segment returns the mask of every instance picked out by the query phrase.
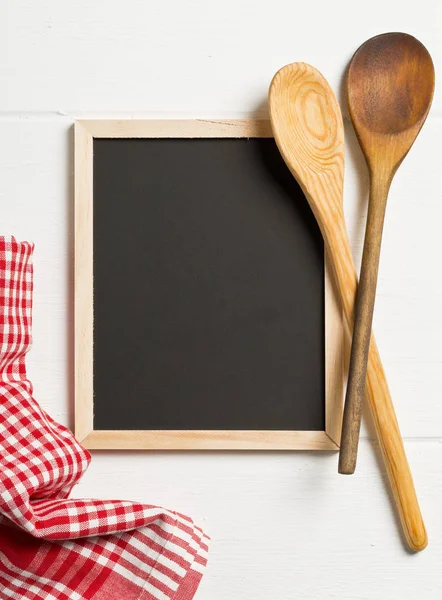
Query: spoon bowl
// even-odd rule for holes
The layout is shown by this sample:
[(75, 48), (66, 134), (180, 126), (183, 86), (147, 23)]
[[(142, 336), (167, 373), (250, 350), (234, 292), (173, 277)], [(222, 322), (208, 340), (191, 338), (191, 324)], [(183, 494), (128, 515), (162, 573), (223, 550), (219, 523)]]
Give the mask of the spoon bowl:
[(356, 51), (348, 71), (348, 98), (352, 119), (356, 119), (370, 131), (380, 134), (398, 134), (422, 122), (428, 112), (434, 88), (434, 69), (431, 56), (421, 42), (412, 36), (400, 33), (391, 33), (377, 36), (369, 40)]
[[(325, 239), (331, 222), (327, 216), (332, 210), (343, 223), (343, 203), (342, 199), (344, 160), (344, 131), (341, 111), (335, 96), (321, 73), (306, 63), (294, 63), (283, 68), (276, 74), (271, 83), (269, 95), (271, 121), (276, 142), (285, 161), (307, 198), (323, 235)], [(326, 195), (321, 189), (325, 180), (329, 181), (331, 173), (334, 184), (334, 194)]]

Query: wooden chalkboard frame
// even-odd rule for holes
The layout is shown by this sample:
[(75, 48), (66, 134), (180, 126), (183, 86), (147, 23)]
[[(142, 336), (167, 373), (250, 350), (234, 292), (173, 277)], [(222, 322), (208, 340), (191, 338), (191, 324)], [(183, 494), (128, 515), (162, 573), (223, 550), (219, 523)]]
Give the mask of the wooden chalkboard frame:
[(84, 446), (90, 449), (222, 450), (320, 450), (337, 451), (339, 447), (342, 417), (344, 379), (344, 349), (345, 339), (342, 313), (334, 288), (329, 261), (325, 258), (325, 431), (174, 431), (122, 430), (114, 431), (94, 430), (93, 419), (94, 408), (93, 402), (93, 138), (238, 138), (273, 137), (269, 120), (257, 119), (239, 120), (85, 120), (75, 122), (75, 435)]

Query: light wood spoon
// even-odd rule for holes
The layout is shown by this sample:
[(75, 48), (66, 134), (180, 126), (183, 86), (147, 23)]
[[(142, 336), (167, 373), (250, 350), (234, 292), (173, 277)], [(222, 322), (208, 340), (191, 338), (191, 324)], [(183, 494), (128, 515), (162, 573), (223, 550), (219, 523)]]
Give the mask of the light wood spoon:
[[(353, 329), (353, 317), (357, 288), (357, 279), (350, 248), (343, 211), (344, 132), (341, 111), (332, 90), (323, 76), (313, 67), (304, 63), (294, 63), (284, 67), (275, 75), (270, 86), (269, 95), (270, 118), (276, 143), (288, 167), (300, 185), (319, 224), (335, 274), (349, 331)], [(421, 515), (408, 463), (384, 372), (374, 339), (372, 339), (369, 358), (366, 394), (376, 428), (385, 463), (407, 541), (412, 550), (422, 550), (427, 544), (427, 536)]]
[(371, 38), (357, 50), (350, 64), (347, 81), (347, 92), (350, 115), (370, 172), (370, 194), (363, 254), (355, 314), (355, 320), (341, 441), (339, 472), (350, 475), (355, 470), (372, 322), (374, 309), (383, 226), (388, 194), (393, 176), (410, 149), (426, 118), (431, 104), (434, 88), (434, 68), (430, 55), (424, 46), (412, 36), (401, 33), (388, 33)]

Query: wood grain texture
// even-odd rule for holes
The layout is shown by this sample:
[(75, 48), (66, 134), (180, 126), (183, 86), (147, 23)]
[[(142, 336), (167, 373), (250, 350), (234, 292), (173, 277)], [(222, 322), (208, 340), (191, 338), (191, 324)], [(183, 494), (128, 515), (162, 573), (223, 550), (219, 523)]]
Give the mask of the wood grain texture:
[(340, 294), (336, 284), (336, 280), (333, 274), (333, 261), (329, 254), (327, 247), (325, 247), (325, 360), (326, 409), (325, 416), (326, 420), (325, 432), (339, 448), (341, 436), (343, 412), (343, 387), (345, 379), (345, 365), (348, 360), (348, 353), (346, 329)]
[(123, 120), (116, 121), (108, 120), (78, 121), (75, 126), (75, 206), (75, 364), (75, 436), (89, 449), (148, 449), (201, 450), (205, 449), (292, 450), (338, 450), (342, 419), (344, 380), (343, 362), (344, 344), (344, 324), (342, 308), (332, 282), (333, 278), (330, 271), (330, 257), (325, 256), (325, 428), (323, 432), (300, 431), (293, 432), (279, 431), (156, 431), (99, 431), (93, 429), (93, 222), (93, 138), (170, 138), (181, 137), (192, 138), (273, 137), (270, 121), (259, 119), (241, 120), (193, 120), (189, 121)]
[(93, 313), (91, 309), (93, 305), (93, 264), (92, 260), (93, 248), (93, 165), (92, 161), (93, 147), (93, 138), (89, 131), (80, 124), (76, 122), (75, 127), (75, 271), (74, 279), (75, 283), (74, 297), (75, 315), (75, 336), (74, 340), (75, 354), (74, 358), (75, 402), (75, 431), (79, 440), (85, 439), (93, 429)]
[[(318, 222), (333, 262), (337, 282), (341, 293), (344, 310), (349, 328), (353, 328), (354, 307), (357, 290), (357, 279), (352, 259), (342, 206), (344, 159), (344, 131), (340, 109), (333, 92), (324, 78), (316, 69), (304, 63), (294, 63), (283, 68), (276, 74), (270, 86), (269, 97), (271, 122), (277, 144), (287, 165), (303, 189)], [(366, 395), (370, 407), (406, 538), (411, 548), (419, 550), (425, 547), (427, 539), (411, 474), (384, 372), (376, 345), (373, 338), (370, 349)]]
[(349, 475), (355, 471), (371, 331), (375, 301), (383, 229), (388, 193), (394, 174), (409, 151), (426, 119), (434, 93), (434, 67), (429, 53), (421, 43), (409, 34), (391, 33), (371, 38), (357, 50), (350, 64), (347, 81), (347, 93), (351, 118), (358, 138), (369, 167), (371, 184), (364, 247), (355, 314), (355, 323), (353, 335), (342, 432), (342, 443), (339, 459), (339, 472)]
[(184, 120), (158, 120), (152, 119), (138, 120), (134, 119), (114, 120), (96, 120), (78, 121), (85, 127), (92, 137), (99, 138), (202, 138), (227, 138), (260, 137), (269, 138), (273, 136), (269, 119), (217, 120), (204, 119)]
[(280, 450), (313, 450), (334, 451), (338, 450), (338, 446), (325, 432), (317, 431), (223, 431), (210, 430), (186, 431), (179, 430), (157, 431), (153, 430), (149, 431), (126, 430), (114, 431), (96, 430), (89, 433), (82, 443), (87, 449), (110, 449), (125, 450), (129, 449), (148, 450)]

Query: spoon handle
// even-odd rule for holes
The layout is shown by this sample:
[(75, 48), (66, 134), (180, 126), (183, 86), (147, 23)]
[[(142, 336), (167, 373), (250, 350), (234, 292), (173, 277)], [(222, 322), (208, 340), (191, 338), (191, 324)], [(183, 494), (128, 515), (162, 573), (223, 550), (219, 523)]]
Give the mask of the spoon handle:
[(375, 301), (384, 220), (389, 188), (389, 181), (377, 178), (372, 178), (361, 269), (356, 302), (348, 381), (344, 411), (339, 460), (339, 473), (344, 474), (353, 474), (356, 466), (362, 410), (365, 388), (368, 358)]
[[(423, 550), (427, 544), (427, 535), (421, 514), (410, 468), (407, 459), (387, 381), (374, 337), (372, 335), (369, 351), (365, 394), (372, 416), (387, 472), (406, 540), (410, 548), (416, 551)], [(357, 279), (343, 216), (336, 219), (333, 227), (329, 230), (327, 235), (329, 251), (342, 301), (344, 313), (349, 331), (353, 330), (354, 308), (357, 291)]]

